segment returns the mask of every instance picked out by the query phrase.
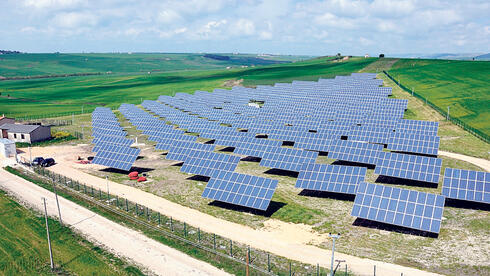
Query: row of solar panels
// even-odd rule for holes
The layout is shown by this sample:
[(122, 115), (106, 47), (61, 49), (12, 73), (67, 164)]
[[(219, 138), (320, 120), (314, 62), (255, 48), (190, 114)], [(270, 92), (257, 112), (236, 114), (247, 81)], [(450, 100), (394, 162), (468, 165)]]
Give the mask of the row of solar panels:
[(92, 135), (94, 138), (91, 142), (96, 145), (92, 151), (96, 153), (91, 163), (102, 165), (127, 171), (130, 170), (140, 151), (139, 149), (130, 147), (134, 142), (130, 139), (125, 138), (126, 133), (120, 125), (117, 118), (110, 108), (97, 107), (92, 114)]

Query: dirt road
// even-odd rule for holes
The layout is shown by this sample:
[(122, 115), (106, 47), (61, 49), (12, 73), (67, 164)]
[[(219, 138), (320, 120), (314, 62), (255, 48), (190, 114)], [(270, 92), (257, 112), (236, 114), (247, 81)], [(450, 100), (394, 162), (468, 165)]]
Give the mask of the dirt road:
[[(160, 275), (230, 275), (204, 262), (192, 258), (175, 249), (168, 247), (141, 234), (135, 231), (122, 226), (96, 214), (70, 201), (60, 197), (60, 203), (63, 221), (95, 243), (102, 245), (117, 255), (126, 257), (146, 268), (153, 273)], [(40, 211), (42, 210), (41, 197), (47, 198), (49, 216), (57, 217), (57, 211), (53, 193), (25, 180), (0, 169), (0, 188), (7, 191), (12, 194), (21, 201)]]
[[(319, 234), (312, 230), (310, 226), (298, 224), (287, 223), (273, 219), (266, 221), (264, 229), (257, 229), (224, 220), (178, 204), (144, 191), (114, 182), (108, 181), (111, 194), (126, 198), (180, 221), (184, 222), (210, 233), (214, 233), (229, 239), (294, 260), (314, 265), (318, 263), (325, 268), (330, 266), (331, 251), (319, 248), (313, 245), (321, 241), (328, 241), (328, 237)], [(60, 147), (32, 148), (33, 156), (42, 156), (49, 155), (54, 157), (59, 163), (49, 168), (49, 170), (103, 190), (108, 189), (106, 180), (83, 172), (78, 169), (79, 166), (97, 166), (95, 165), (81, 165), (73, 163), (73, 156), (77, 154), (76, 147), (64, 148)], [(337, 253), (336, 258), (345, 260), (351, 270), (357, 275), (371, 275), (375, 264), (377, 275), (392, 275), (397, 276), (402, 275), (439, 275), (398, 265)]]
[(490, 161), (485, 159), (468, 156), (460, 154), (442, 151), (438, 151), (438, 154), (444, 156), (468, 162), (473, 164), (484, 169), (488, 172), (490, 172)]

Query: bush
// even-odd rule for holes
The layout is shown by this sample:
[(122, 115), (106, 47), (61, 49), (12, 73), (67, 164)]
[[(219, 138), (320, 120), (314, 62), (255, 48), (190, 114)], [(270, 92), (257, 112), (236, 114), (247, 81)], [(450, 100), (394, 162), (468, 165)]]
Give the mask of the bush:
[(72, 136), (70, 133), (62, 131), (60, 131), (53, 133), (52, 136), (54, 139), (62, 139)]

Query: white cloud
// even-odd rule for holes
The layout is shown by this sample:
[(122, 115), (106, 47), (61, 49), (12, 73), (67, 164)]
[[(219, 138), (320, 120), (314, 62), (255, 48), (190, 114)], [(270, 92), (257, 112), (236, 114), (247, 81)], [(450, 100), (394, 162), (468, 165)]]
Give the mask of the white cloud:
[(52, 21), (57, 27), (66, 28), (91, 27), (95, 26), (98, 22), (98, 18), (94, 14), (83, 12), (65, 12), (57, 14)]
[(321, 25), (339, 28), (344, 29), (351, 29), (356, 27), (356, 20), (354, 19), (347, 18), (343, 17), (339, 17), (329, 12), (327, 12), (319, 16), (315, 17), (315, 23)]
[(158, 15), (157, 20), (162, 23), (172, 23), (179, 20), (181, 18), (179, 14), (179, 13), (173, 10), (168, 9), (161, 11)]
[(52, 8), (69, 7), (73, 6), (82, 2), (81, 0), (25, 0), (24, 3), (25, 6), (30, 7), (41, 9), (46, 8)]
[(239, 19), (233, 26), (230, 31), (232, 32), (232, 35), (253, 35), (255, 32), (255, 24), (251, 20), (245, 19), (241, 18), (243, 19)]

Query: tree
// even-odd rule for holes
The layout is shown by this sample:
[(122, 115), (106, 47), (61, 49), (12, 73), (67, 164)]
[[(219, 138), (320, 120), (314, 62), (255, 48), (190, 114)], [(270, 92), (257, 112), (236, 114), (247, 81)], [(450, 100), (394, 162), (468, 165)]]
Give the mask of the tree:
[(383, 54), (379, 54), (379, 58), (384, 58), (386, 56)]
[(341, 53), (337, 53), (336, 57), (337, 56), (340, 57), (341, 55)]

